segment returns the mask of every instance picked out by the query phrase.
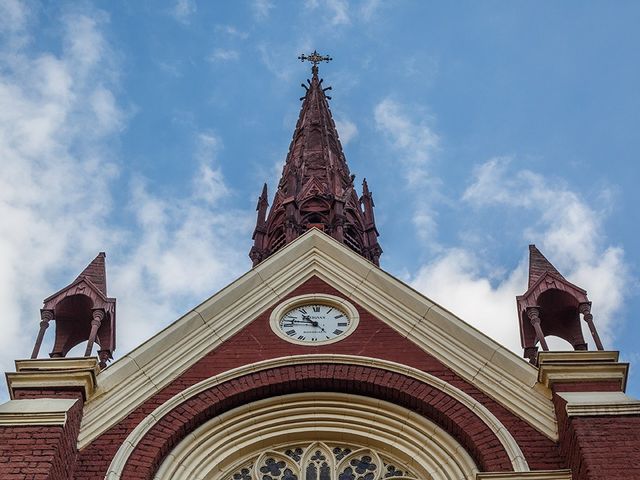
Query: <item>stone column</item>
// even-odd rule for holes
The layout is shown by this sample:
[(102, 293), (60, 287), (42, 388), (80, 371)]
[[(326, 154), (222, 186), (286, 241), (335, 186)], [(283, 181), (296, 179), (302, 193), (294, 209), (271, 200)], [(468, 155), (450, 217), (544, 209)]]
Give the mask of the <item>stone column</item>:
[(538, 307), (529, 307), (526, 311), (528, 317), (536, 333), (537, 339), (539, 340), (543, 350), (548, 351), (549, 349), (547, 345), (546, 340), (543, 333), (541, 328), (540, 312)]
[(41, 309), (41, 318), (40, 327), (31, 357), (32, 360), (38, 357), (39, 352), (43, 339), (45, 332), (49, 325), (49, 322), (54, 319), (54, 311), (46, 309)]
[(588, 325), (593, 338), (595, 343), (598, 350), (604, 350), (602, 343), (596, 330), (595, 326), (593, 322), (593, 316), (590, 311), (591, 309), (591, 302), (585, 302), (579, 304), (579, 312), (582, 314), (585, 321)]
[(102, 320), (104, 319), (105, 313), (103, 309), (98, 308), (92, 310), (93, 318), (91, 322), (91, 329), (90, 334), (84, 356), (87, 357), (91, 355), (92, 348), (96, 338), (99, 327), (100, 328)]

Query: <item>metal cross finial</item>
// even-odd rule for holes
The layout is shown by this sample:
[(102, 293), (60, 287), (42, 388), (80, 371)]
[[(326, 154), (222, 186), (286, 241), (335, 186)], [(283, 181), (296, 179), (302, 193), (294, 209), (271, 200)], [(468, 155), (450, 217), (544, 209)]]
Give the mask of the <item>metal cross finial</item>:
[(324, 61), (324, 62), (328, 62), (332, 60), (333, 59), (329, 56), (324, 55), (326, 56), (320, 55), (315, 49), (312, 54), (308, 55), (302, 54), (298, 57), (302, 62), (306, 61), (310, 61), (314, 66), (317, 66), (317, 64)]

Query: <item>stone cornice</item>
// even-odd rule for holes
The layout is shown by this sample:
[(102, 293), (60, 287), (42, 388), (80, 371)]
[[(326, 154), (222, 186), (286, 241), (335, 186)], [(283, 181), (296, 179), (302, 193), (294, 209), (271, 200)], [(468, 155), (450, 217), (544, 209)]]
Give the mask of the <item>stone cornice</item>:
[(618, 362), (619, 356), (619, 351), (603, 351), (595, 350), (593, 351), (556, 351), (538, 352), (538, 365), (540, 366), (544, 364), (551, 363), (555, 364), (568, 362), (571, 363), (578, 362), (601, 363), (614, 363)]
[(563, 383), (600, 382), (618, 381), (623, 392), (626, 386), (629, 364), (617, 362), (619, 352), (611, 351), (582, 352), (540, 352), (538, 362), (539, 366), (538, 381), (547, 388), (552, 388), (554, 384)]
[(0, 426), (62, 426), (66, 424), (67, 416), (67, 411), (78, 401), (74, 399), (26, 399), (22, 400), (12, 400), (0, 405)]
[(85, 400), (89, 399), (97, 387), (97, 376), (100, 370), (97, 358), (90, 357), (88, 358), (59, 358), (24, 360), (15, 360), (16, 372), (6, 372), (6, 379), (11, 399), (15, 398), (14, 394), (15, 390), (26, 389), (51, 390), (75, 388), (81, 391)]
[(630, 397), (621, 392), (558, 392), (558, 395), (566, 401), (566, 409), (567, 415), (571, 417), (578, 416), (611, 416), (640, 415), (640, 401)]

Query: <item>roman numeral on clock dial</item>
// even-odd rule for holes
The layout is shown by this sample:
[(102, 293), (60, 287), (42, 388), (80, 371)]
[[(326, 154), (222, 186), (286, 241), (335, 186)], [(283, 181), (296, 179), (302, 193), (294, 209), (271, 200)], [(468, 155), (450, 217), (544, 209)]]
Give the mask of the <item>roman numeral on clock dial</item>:
[(343, 335), (348, 331), (351, 324), (349, 317), (339, 308), (330, 305), (319, 303), (309, 303), (295, 306), (284, 313), (278, 322), (278, 327), (284, 336), (303, 343), (322, 343), (327, 341), (336, 339)]

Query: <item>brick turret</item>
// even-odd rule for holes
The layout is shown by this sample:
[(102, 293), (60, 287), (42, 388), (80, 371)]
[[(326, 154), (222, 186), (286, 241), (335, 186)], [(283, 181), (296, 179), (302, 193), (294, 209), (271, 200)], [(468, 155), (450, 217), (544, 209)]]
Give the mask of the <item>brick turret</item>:
[(541, 252), (535, 245), (529, 245), (529, 271), (528, 290), (522, 295), (517, 297), (517, 304), (520, 323), (521, 343), (524, 349), (524, 356), (534, 363), (536, 362), (539, 343), (544, 351), (550, 350), (545, 338), (550, 335), (554, 335), (563, 339), (570, 343), (575, 350), (587, 350), (587, 344), (583, 337), (580, 319), (580, 313), (588, 325), (598, 350), (604, 350), (593, 321), (593, 317), (591, 313), (591, 303), (588, 299), (586, 291), (566, 280)]
[(55, 320), (55, 336), (54, 345), (50, 357), (55, 358), (65, 357), (72, 348), (84, 341), (88, 342), (83, 356), (90, 356), (95, 342), (100, 346), (98, 353), (101, 367), (105, 367), (108, 360), (112, 359), (112, 355), (115, 348), (115, 329), (116, 299), (107, 297), (105, 253), (101, 251), (72, 283), (45, 299), (41, 314), (40, 328), (31, 357), (33, 359), (37, 358), (44, 335), (50, 321)]

